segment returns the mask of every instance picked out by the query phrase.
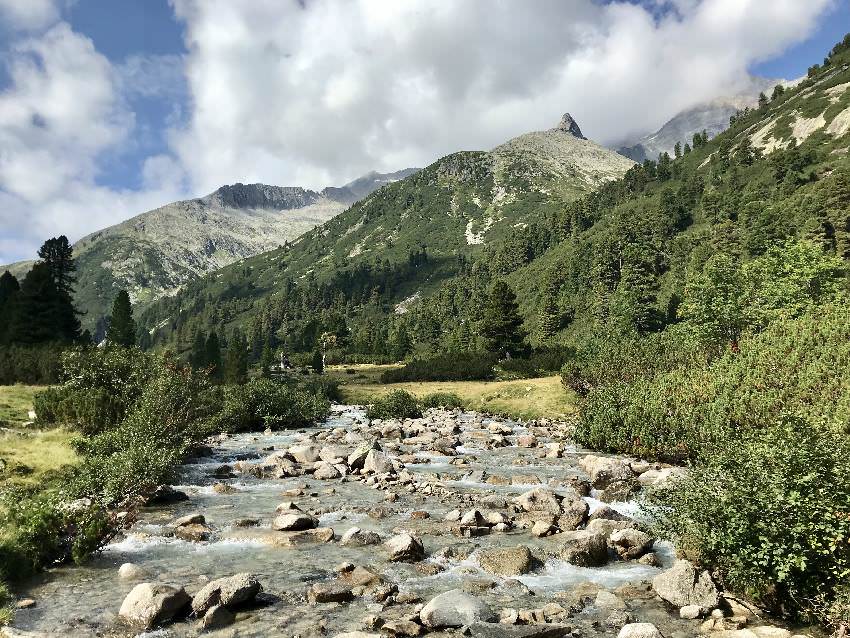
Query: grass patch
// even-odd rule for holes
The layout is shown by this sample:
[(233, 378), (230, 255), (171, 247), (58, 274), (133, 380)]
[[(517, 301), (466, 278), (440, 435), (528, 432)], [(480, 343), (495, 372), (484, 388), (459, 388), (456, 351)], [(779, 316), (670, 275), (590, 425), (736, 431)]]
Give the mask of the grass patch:
[[(435, 393), (452, 393), (461, 398), (468, 409), (490, 412), (523, 419), (544, 418), (562, 418), (575, 413), (575, 403), (573, 395), (565, 391), (558, 376), (511, 381), (409, 382), (389, 384), (348, 382), (339, 388), (344, 402), (360, 404), (370, 403), (394, 390), (406, 390), (418, 398)], [(387, 366), (374, 366), (382, 368)]]
[(63, 467), (76, 464), (79, 460), (78, 456), (71, 446), (71, 440), (76, 436), (73, 432), (63, 429), (53, 429), (41, 431), (22, 433), (0, 433), (0, 465), (5, 462), (5, 468), (0, 473), (0, 489), (14, 485), (41, 485), (50, 474)]
[(0, 427), (19, 427), (24, 423), (31, 420), (28, 414), (33, 408), (33, 398), (36, 393), (46, 388), (42, 386), (18, 385), (0, 385)]

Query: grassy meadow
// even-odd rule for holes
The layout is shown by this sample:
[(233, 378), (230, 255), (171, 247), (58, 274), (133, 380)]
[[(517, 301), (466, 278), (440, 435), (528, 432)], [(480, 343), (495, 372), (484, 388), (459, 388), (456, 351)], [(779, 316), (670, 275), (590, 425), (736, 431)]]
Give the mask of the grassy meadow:
[(70, 443), (74, 434), (66, 429), (58, 428), (41, 430), (37, 429), (20, 429), (22, 425), (30, 420), (28, 414), (33, 406), (33, 396), (44, 387), (35, 386), (15, 385), (13, 386), (0, 386), (0, 429), (0, 470), (0, 487), (15, 485), (40, 485), (47, 474), (64, 466), (76, 463), (78, 458)]
[[(414, 382), (384, 384), (379, 381), (381, 373), (398, 365), (357, 365), (353, 366), (335, 366), (328, 369), (328, 373), (340, 382), (340, 392), (346, 403), (367, 404), (395, 389), (403, 389), (420, 398), (436, 392), (446, 392), (455, 394), (461, 398), (469, 409), (501, 414), (515, 418), (531, 419), (538, 418), (561, 418), (573, 414), (576, 408), (573, 396), (565, 391), (559, 375), (532, 379), (484, 381)], [(355, 374), (348, 374), (345, 370), (354, 370)]]

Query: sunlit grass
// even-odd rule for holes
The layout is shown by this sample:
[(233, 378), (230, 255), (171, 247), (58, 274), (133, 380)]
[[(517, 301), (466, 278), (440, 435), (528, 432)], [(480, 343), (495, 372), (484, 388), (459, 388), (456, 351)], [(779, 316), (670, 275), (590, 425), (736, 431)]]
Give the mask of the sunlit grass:
[(541, 418), (561, 418), (575, 413), (575, 398), (565, 391), (559, 376), (507, 381), (412, 382), (389, 384), (381, 384), (377, 381), (380, 374), (387, 366), (373, 366), (370, 370), (363, 373), (371, 382), (352, 375), (353, 379), (346, 380), (344, 375), (335, 375), (344, 382), (340, 389), (345, 401), (351, 403), (367, 403), (395, 389), (405, 389), (418, 397), (437, 392), (449, 392), (459, 396), (469, 409), (491, 412), (524, 419)]
[(12, 385), (0, 386), (0, 427), (19, 427), (24, 423), (31, 420), (28, 414), (33, 406), (33, 398), (36, 393), (45, 389), (45, 386)]
[(5, 485), (37, 485), (42, 484), (47, 473), (78, 462), (78, 456), (70, 444), (76, 433), (62, 429), (41, 430), (18, 434), (6, 432), (0, 434), (0, 459), (6, 466), (0, 473), (0, 489)]

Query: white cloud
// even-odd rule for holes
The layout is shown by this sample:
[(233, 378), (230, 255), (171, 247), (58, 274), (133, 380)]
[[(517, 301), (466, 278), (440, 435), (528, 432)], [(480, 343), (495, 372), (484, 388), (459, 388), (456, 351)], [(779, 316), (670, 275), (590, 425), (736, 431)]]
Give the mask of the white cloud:
[(0, 20), (5, 21), (12, 29), (36, 29), (48, 26), (59, 20), (61, 7), (70, 3), (66, 0), (62, 2), (55, 0), (0, 0)]
[[(748, 67), (807, 37), (833, 0), (657, 0), (600, 3), (594, 0), (465, 0), (451, 3), (438, 0), (169, 0), (186, 29), (186, 57), (138, 55), (112, 66), (87, 39), (60, 21), (63, 0), (0, 0), (0, 18), (16, 36), (6, 58), (12, 83), (0, 96), (0, 262), (32, 253), (38, 239), (65, 231), (72, 239), (187, 193), (204, 194), (224, 183), (255, 181), (316, 187), (342, 183), (371, 169), (390, 170), (427, 163), (454, 150), (488, 148), (525, 131), (553, 126), (564, 111), (572, 112), (588, 136), (608, 144), (652, 130), (681, 110), (721, 94), (734, 94), (749, 86)], [(176, 104), (168, 135), (173, 154), (158, 154), (144, 162), (139, 190), (115, 190), (98, 185), (99, 161), (126, 148), (139, 148), (148, 131), (136, 123), (128, 95)], [(190, 97), (183, 98), (183, 73)]]
[(25, 36), (13, 44), (5, 59), (10, 78), (10, 86), (0, 94), (0, 228), (5, 242), (0, 245), (0, 263), (32, 255), (43, 238), (65, 233), (74, 239), (166, 201), (180, 193), (179, 179), (183, 172), (173, 167), (168, 176), (161, 168), (164, 159), (152, 158), (146, 163), (145, 188), (140, 191), (117, 191), (97, 185), (98, 159), (128, 143), (134, 128), (134, 115), (127, 107), (117, 87), (118, 77), (109, 61), (96, 51), (92, 42), (71, 29), (67, 23), (61, 22), (39, 35)]
[(201, 192), (235, 179), (315, 186), (341, 182), (371, 168), (390, 170), (406, 165), (422, 165), (459, 148), (487, 148), (523, 131), (555, 125), (562, 111), (571, 111), (588, 135), (608, 144), (658, 126), (677, 112), (703, 100), (746, 89), (748, 66), (807, 36), (831, 0), (674, 0), (675, 9), (657, 19), (646, 7), (628, 3), (601, 4), (586, 0), (489, 1), (377, 0), (282, 2), (275, 0), (171, 0), (177, 15), (185, 22), (189, 52), (187, 74), (195, 106), (189, 127), (174, 138), (178, 154)]

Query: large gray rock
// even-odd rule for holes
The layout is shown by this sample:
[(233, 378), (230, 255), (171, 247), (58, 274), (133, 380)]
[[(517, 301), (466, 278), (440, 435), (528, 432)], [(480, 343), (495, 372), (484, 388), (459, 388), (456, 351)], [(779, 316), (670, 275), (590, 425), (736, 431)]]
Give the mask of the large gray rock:
[(208, 610), (217, 605), (221, 605), (229, 608), (253, 600), (262, 590), (262, 586), (254, 575), (247, 573), (242, 573), (229, 577), (221, 578), (209, 583), (198, 592), (192, 600), (192, 610), (198, 616), (204, 615)]
[(545, 488), (534, 488), (513, 499), (514, 502), (523, 510), (527, 512), (537, 511), (541, 511), (557, 515), (561, 513), (561, 506), (557, 497), (552, 491)]
[(429, 601), (420, 612), (420, 619), (425, 626), (431, 628), (441, 628), (460, 627), (479, 622), (493, 622), (497, 621), (497, 615), (482, 601), (459, 589), (455, 589), (440, 594)]
[(235, 614), (225, 606), (221, 605), (215, 605), (207, 611), (199, 623), (201, 632), (211, 631), (229, 626), (235, 622)]
[(632, 623), (623, 626), (619, 633), (617, 638), (663, 638), (663, 636), (659, 630), (652, 623)]
[(307, 598), (309, 602), (319, 603), (346, 602), (353, 599), (352, 587), (345, 583), (338, 581), (330, 581), (326, 582), (314, 583), (308, 591)]
[(652, 549), (654, 543), (654, 539), (644, 532), (634, 529), (625, 529), (614, 531), (609, 538), (609, 543), (615, 550), (620, 558), (624, 560), (638, 559)]
[(469, 626), (471, 638), (561, 638), (571, 635), (571, 625), (566, 625), (549, 623), (538, 625), (509, 625), (501, 623), (475, 623)]
[(156, 583), (141, 583), (133, 588), (123, 601), (119, 611), (119, 616), (130, 623), (148, 629), (172, 619), (190, 604), (191, 598), (182, 587), (176, 585)]
[(582, 530), (578, 531), (568, 532), (561, 535), (564, 541), (560, 549), (561, 558), (574, 565), (585, 567), (598, 567), (606, 564), (608, 560), (608, 549), (605, 535)]
[(424, 559), (424, 549), (423, 545), (419, 539), (407, 533), (401, 533), (391, 538), (385, 542), (384, 546), (388, 552), (390, 561), (399, 562), (416, 562)]
[(357, 527), (352, 527), (343, 534), (340, 540), (340, 544), (344, 546), (360, 547), (380, 544), (382, 540), (380, 535), (373, 531), (364, 531)]
[(499, 548), (479, 550), (477, 556), (479, 563), (484, 570), (493, 574), (507, 576), (512, 576), (525, 574), (532, 570), (534, 560), (530, 551), (525, 545), (509, 548)]
[(673, 605), (680, 608), (690, 605), (697, 605), (707, 610), (715, 608), (719, 603), (719, 594), (718, 589), (707, 571), (698, 572), (690, 562), (685, 560), (677, 560), (673, 567), (656, 576), (653, 580), (653, 589), (661, 598)]
[(298, 463), (307, 464), (315, 463), (320, 457), (320, 449), (316, 446), (312, 444), (300, 444), (289, 448), (289, 453)]
[(584, 470), (589, 474), (593, 487), (599, 489), (605, 489), (614, 482), (629, 481), (635, 478), (636, 474), (628, 464), (623, 460), (618, 458), (602, 457), (594, 455), (587, 455), (581, 459), (579, 463)]
[(371, 473), (379, 474), (392, 473), (394, 470), (391, 460), (382, 452), (375, 450), (370, 450), (366, 456), (363, 465), (363, 471)]
[(292, 512), (279, 515), (274, 520), (272, 524), (272, 528), (279, 531), (301, 531), (316, 528), (318, 524), (318, 520), (312, 516), (303, 512), (293, 511)]

